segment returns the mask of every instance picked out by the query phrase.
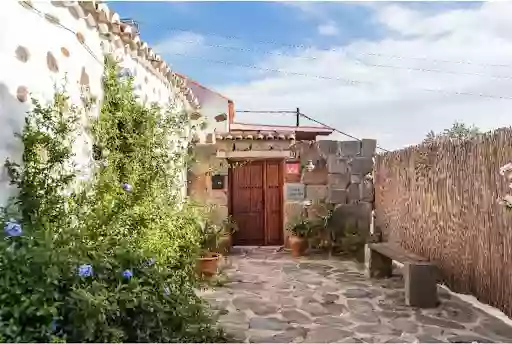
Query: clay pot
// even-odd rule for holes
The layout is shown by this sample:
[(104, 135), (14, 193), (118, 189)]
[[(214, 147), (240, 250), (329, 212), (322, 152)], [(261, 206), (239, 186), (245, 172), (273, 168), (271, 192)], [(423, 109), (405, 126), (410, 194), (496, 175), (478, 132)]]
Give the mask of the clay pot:
[(230, 235), (223, 235), (218, 238), (217, 243), (217, 248), (218, 252), (224, 255), (226, 255), (230, 252), (232, 245), (232, 236)]
[(198, 273), (206, 277), (211, 277), (217, 274), (219, 261), (221, 255), (217, 253), (209, 252), (205, 254), (204, 253), (203, 257), (197, 258), (197, 269)]
[(293, 257), (299, 257), (303, 256), (307, 247), (307, 240), (304, 238), (299, 237), (292, 235), (290, 236), (289, 237), (289, 244), (291, 251), (292, 258)]

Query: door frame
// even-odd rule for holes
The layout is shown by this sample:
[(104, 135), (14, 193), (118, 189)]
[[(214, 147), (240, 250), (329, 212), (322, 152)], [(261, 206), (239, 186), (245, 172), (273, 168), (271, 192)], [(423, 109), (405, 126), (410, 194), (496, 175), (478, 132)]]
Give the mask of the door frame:
[[(286, 159), (282, 158), (260, 158), (248, 159), (236, 158), (234, 159), (228, 159), (228, 163), (230, 164), (234, 162), (240, 163), (249, 163), (259, 161), (263, 162), (263, 174), (262, 178), (263, 188), (263, 205), (264, 241), (263, 246), (268, 246), (268, 228), (267, 221), (266, 198), (267, 191), (266, 178), (266, 167), (268, 161), (279, 162), (279, 185), (280, 193), (279, 198), (280, 206), (279, 219), (280, 227), (281, 245), (285, 244), (284, 222), (285, 210), (284, 194), (285, 174), (285, 163)], [(233, 184), (234, 180), (232, 171), (238, 167), (228, 167), (228, 214), (233, 216)]]

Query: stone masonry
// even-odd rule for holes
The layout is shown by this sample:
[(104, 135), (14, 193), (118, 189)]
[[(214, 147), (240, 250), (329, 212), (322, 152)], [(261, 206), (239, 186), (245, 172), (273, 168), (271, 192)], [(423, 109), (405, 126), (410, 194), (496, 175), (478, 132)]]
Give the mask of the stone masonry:
[(418, 309), (406, 306), (403, 279), (399, 276), (382, 280), (369, 280), (361, 266), (351, 261), (330, 260), (314, 255), (296, 261), (283, 252), (259, 249), (248, 250), (242, 255), (231, 256), (225, 271), (229, 280), (223, 286), (199, 292), (218, 312), (221, 326), (235, 338), (236, 342), (255, 343), (420, 343), (468, 343), (512, 342), (512, 328), (505, 323), (461, 300), (443, 289), (439, 289), (441, 305), (433, 309)]
[[(304, 184), (305, 192), (305, 200), (285, 201), (285, 223), (287, 224), (299, 215), (303, 209), (303, 201), (312, 201), (313, 204), (324, 203), (335, 205), (333, 217), (333, 223), (336, 227), (361, 238), (365, 239), (370, 230), (371, 215), (373, 207), (373, 183), (370, 177), (373, 170), (373, 158), (376, 147), (376, 141), (371, 139), (364, 139), (360, 141), (333, 141), (325, 140), (314, 142), (298, 142), (293, 149), (302, 166), (306, 166), (310, 160), (316, 168), (311, 171), (302, 170), (300, 182)], [(311, 218), (322, 213), (314, 207), (308, 211)]]

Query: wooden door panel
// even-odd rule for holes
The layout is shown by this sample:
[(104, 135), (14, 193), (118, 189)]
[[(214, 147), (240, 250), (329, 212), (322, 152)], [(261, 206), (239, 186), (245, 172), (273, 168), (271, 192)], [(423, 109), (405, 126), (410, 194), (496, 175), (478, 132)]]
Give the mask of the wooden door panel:
[(265, 186), (265, 203), (266, 235), (266, 245), (281, 245), (283, 241), (282, 214), (282, 163), (278, 161), (268, 161), (266, 165)]
[(283, 167), (281, 161), (255, 161), (230, 169), (229, 175), (230, 189), (230, 209), (234, 219), (238, 223), (239, 231), (234, 234), (234, 243), (238, 245), (281, 245), (283, 241), (283, 219), (282, 214), (283, 194)]
[(234, 243), (240, 245), (263, 245), (265, 241), (265, 232), (263, 206), (264, 202), (263, 175), (264, 162), (254, 162), (231, 169), (231, 206), (233, 218), (237, 222), (239, 229), (234, 236)]

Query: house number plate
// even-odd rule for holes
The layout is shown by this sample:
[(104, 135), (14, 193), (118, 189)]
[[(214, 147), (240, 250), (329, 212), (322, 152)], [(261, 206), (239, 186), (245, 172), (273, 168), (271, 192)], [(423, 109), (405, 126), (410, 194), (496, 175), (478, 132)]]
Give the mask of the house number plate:
[(285, 199), (289, 201), (303, 201), (305, 197), (305, 188), (304, 184), (300, 183), (286, 183), (285, 186)]

